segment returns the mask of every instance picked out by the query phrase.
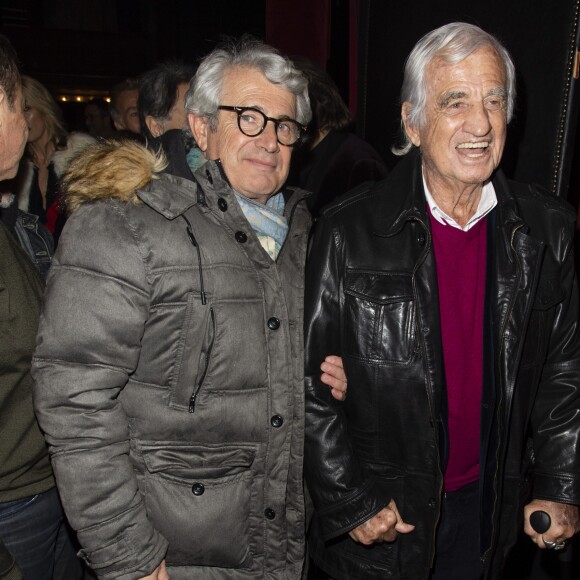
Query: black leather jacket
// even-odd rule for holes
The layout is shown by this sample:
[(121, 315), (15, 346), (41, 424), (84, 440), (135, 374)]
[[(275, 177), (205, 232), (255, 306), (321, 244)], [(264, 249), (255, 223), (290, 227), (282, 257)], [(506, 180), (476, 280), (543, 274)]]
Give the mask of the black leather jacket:
[[(386, 180), (371, 188), (366, 186), (327, 209), (317, 226), (307, 270), (306, 307), (306, 479), (316, 510), (309, 543), (315, 560), (335, 579), (427, 579), (432, 562), (447, 449), (444, 381), (435, 264), (418, 154), (411, 154), (402, 160)], [(488, 276), (481, 442), (482, 551), (486, 578), (496, 578), (521, 525), (523, 504), (532, 497), (580, 504), (580, 337), (578, 321), (578, 296), (572, 251), (574, 215), (562, 202), (506, 180), (498, 170), (493, 181), (499, 204), (488, 217)], [(362, 546), (349, 539), (347, 532), (380, 511), (393, 497), (404, 520), (417, 528), (391, 543)], [(318, 364), (330, 353), (342, 355), (349, 380), (349, 392), (345, 403), (336, 402), (318, 380)]]

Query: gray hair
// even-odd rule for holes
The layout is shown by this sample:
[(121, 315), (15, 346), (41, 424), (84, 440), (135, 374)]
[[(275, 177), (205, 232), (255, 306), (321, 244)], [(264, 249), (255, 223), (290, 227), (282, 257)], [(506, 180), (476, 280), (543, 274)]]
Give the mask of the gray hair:
[(286, 89), (296, 96), (297, 121), (306, 126), (312, 117), (308, 92), (308, 85), (305, 76), (295, 68), (291, 61), (283, 56), (274, 48), (260, 41), (246, 37), (237, 42), (230, 42), (215, 49), (202, 60), (185, 96), (185, 105), (186, 111), (208, 118), (211, 130), (215, 131), (217, 127), (217, 113), (220, 103), (222, 87), (226, 71), (233, 67), (245, 67), (259, 70), (270, 82)]
[[(411, 52), (405, 64), (404, 77), (401, 93), (401, 103), (408, 102), (413, 105), (408, 114), (408, 121), (411, 126), (422, 127), (425, 122), (425, 112), (427, 97), (425, 71), (432, 60), (439, 57), (448, 63), (455, 64), (460, 62), (479, 49), (485, 47), (490, 47), (494, 49), (504, 64), (507, 80), (507, 100), (506, 117), (508, 124), (513, 117), (516, 93), (516, 83), (515, 66), (506, 48), (493, 36), (474, 25), (461, 22), (455, 22), (443, 26), (428, 33), (419, 40)], [(397, 155), (403, 155), (409, 152), (413, 146), (402, 125), (403, 141), (402, 147), (393, 147), (392, 152)]]

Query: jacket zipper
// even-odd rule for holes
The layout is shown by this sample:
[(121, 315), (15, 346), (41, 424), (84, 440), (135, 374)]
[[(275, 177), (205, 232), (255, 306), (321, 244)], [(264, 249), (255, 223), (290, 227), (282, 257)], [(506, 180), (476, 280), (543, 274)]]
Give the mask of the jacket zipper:
[[(210, 312), (212, 337), (206, 353), (203, 371), (199, 381), (190, 397), (188, 408), (189, 413), (194, 413), (198, 396), (208, 371), (210, 361), (216, 334), (215, 310), (210, 305)], [(200, 299), (203, 306), (207, 305), (207, 296), (205, 291), (202, 265), (201, 252), (199, 245), (196, 239), (190, 222), (186, 216), (181, 214), (187, 225), (186, 229), (189, 240), (196, 251), (198, 262), (198, 267), (200, 286)]]
[(188, 409), (189, 413), (194, 413), (196, 405), (197, 397), (202, 387), (207, 374), (212, 353), (216, 334), (216, 328), (215, 315), (213, 307), (210, 307), (211, 328), (212, 336), (205, 358), (203, 371), (199, 381), (192, 394), (189, 400), (189, 405)]
[(207, 305), (207, 299), (204, 287), (203, 269), (202, 268), (201, 251), (198, 243), (193, 232), (192, 227), (190, 222), (185, 215), (181, 215), (187, 224), (187, 228), (186, 229), (188, 237), (191, 243), (196, 250), (198, 261), (198, 267), (200, 282), (200, 297), (202, 305)]

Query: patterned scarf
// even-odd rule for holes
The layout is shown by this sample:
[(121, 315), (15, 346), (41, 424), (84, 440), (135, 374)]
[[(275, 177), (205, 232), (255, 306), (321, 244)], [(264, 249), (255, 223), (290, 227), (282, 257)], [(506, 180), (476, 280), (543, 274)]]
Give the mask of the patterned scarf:
[(288, 227), (287, 220), (283, 214), (285, 206), (285, 201), (282, 192), (270, 197), (265, 205), (255, 202), (247, 197), (236, 192), (236, 198), (246, 218), (254, 230), (263, 248), (275, 262), (288, 232)]

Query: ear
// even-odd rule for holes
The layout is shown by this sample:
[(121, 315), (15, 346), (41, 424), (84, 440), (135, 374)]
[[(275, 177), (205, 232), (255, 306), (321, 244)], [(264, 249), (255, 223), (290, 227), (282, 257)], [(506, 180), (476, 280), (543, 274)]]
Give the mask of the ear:
[(148, 114), (145, 118), (145, 122), (150, 132), (154, 137), (158, 137), (164, 133), (164, 129), (163, 124)]
[(114, 126), (116, 130), (121, 131), (126, 129), (123, 125), (123, 124), (119, 122), (120, 121), (114, 119), (113, 122)]
[(417, 128), (411, 125), (409, 118), (411, 110), (413, 109), (413, 105), (408, 102), (404, 102), (402, 106), (401, 112), (401, 116), (403, 125), (405, 132), (409, 139), (416, 147), (420, 147), (420, 136), (419, 132)]
[(205, 153), (208, 147), (208, 135), (210, 131), (209, 124), (207, 117), (194, 114), (190, 112), (188, 115), (188, 122), (196, 143), (200, 150)]

